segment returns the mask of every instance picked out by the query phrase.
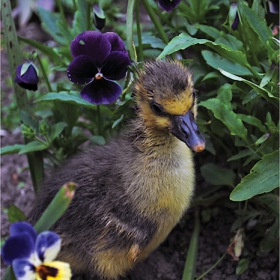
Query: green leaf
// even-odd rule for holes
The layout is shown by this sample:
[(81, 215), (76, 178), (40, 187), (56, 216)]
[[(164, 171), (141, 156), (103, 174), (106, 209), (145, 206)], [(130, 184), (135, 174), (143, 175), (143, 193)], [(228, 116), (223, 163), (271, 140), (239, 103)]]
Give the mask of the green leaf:
[(249, 199), (256, 195), (269, 192), (278, 187), (279, 187), (279, 152), (278, 150), (268, 155), (263, 156), (261, 160), (255, 164), (248, 175), (243, 178), (239, 184), (235, 187), (230, 196), (231, 201), (241, 201)]
[(49, 147), (48, 146), (40, 142), (35, 140), (35, 141), (30, 142), (24, 146), (20, 149), (19, 154), (22, 154), (36, 151), (40, 151), (45, 149)]
[(262, 45), (266, 45), (266, 42), (269, 41), (272, 36), (272, 34), (266, 23), (264, 19), (262, 19), (256, 15), (256, 13), (246, 5), (243, 2), (241, 6), (240, 4), (240, 12), (241, 10), (242, 17), (246, 18), (247, 21), (250, 26), (258, 36), (261, 41), (264, 44)]
[(77, 10), (74, 15), (73, 25), (73, 29), (74, 29), (76, 34), (79, 34), (89, 29), (87, 25), (88, 17), (87, 8), (88, 10), (88, 4), (83, 1), (78, 1), (76, 2), (77, 8)]
[(251, 76), (252, 74), (247, 68), (237, 63), (233, 62), (228, 59), (223, 57), (218, 54), (207, 50), (203, 50), (201, 53), (207, 64), (217, 70), (222, 66), (225, 71), (238, 75), (244, 76), (249, 75)]
[(199, 25), (198, 27), (201, 31), (205, 33), (212, 38), (215, 39), (219, 38), (221, 36), (220, 31), (212, 26), (204, 25)]
[(64, 122), (60, 122), (56, 124), (52, 127), (52, 128), (50, 136), (50, 141), (52, 141), (59, 135), (60, 135), (63, 130), (67, 125), (68, 124)]
[(121, 124), (122, 119), (123, 121), (124, 115), (120, 115), (122, 116), (114, 122), (112, 126), (112, 129), (116, 127), (120, 122)]
[(242, 114), (237, 114), (237, 118), (238, 116), (242, 121), (254, 126), (258, 127), (260, 131), (266, 133), (267, 131), (266, 127), (263, 125), (259, 119), (253, 116)]
[(249, 259), (241, 259), (238, 263), (238, 265), (236, 269), (236, 274), (239, 275), (243, 273), (248, 267), (249, 263)]
[(202, 175), (205, 179), (208, 182), (213, 185), (218, 185), (229, 186), (234, 187), (235, 174), (232, 170), (224, 168), (221, 167), (212, 163), (210, 163), (202, 166), (200, 170)]
[(235, 155), (230, 157), (227, 161), (233, 161), (241, 158), (246, 157), (253, 154), (254, 152), (252, 150), (248, 149), (244, 150), (243, 150), (239, 152), (239, 153)]
[(232, 110), (230, 106), (230, 105), (222, 103), (221, 99), (216, 98), (212, 98), (205, 101), (201, 101), (198, 105), (205, 107), (213, 112), (215, 117), (224, 123), (224, 124), (230, 131), (231, 135), (235, 135), (245, 140), (247, 137), (247, 130), (244, 126), (242, 122)]
[(26, 43), (40, 51), (48, 56), (48, 58), (49, 58), (55, 62), (60, 63), (61, 63), (61, 59), (59, 55), (53, 50), (53, 48), (47, 46), (37, 41), (34, 41), (34, 40), (19, 36), (18, 35), (18, 39), (21, 41)]
[(255, 143), (255, 145), (259, 145), (265, 142), (271, 135), (269, 132), (267, 133), (266, 133), (259, 138)]
[(70, 103), (74, 104), (88, 108), (92, 109), (96, 108), (96, 105), (94, 105), (77, 96), (70, 94), (67, 92), (58, 92), (60, 93), (54, 92), (49, 92), (49, 93), (45, 95), (40, 98), (36, 99), (35, 102), (50, 101), (58, 101)]
[(50, 204), (44, 212), (41, 217), (37, 222), (34, 227), (38, 234), (39, 233), (50, 229), (52, 225), (54, 225), (59, 218), (61, 217), (68, 207), (74, 196), (75, 190), (78, 186), (74, 183), (70, 182), (64, 184), (53, 199)]
[(16, 206), (12, 204), (8, 209), (8, 218), (10, 223), (12, 223), (20, 221), (25, 221), (26, 219), (26, 218), (23, 212)]
[(164, 49), (163, 52), (159, 55), (158, 59), (161, 59), (168, 55), (180, 50), (183, 50), (191, 46), (199, 44), (205, 45), (213, 49), (221, 55), (221, 56), (241, 65), (248, 68), (250, 71), (251, 67), (251, 66), (248, 62), (245, 54), (242, 52), (238, 50), (233, 50), (229, 48), (229, 47), (222, 44), (215, 43), (205, 39), (200, 39), (194, 38), (184, 33), (181, 33), (180, 35), (173, 38)]
[(24, 147), (26, 146), (22, 144), (16, 144), (14, 145), (6, 146), (1, 148), (0, 151), (0, 155), (15, 154), (19, 153), (20, 150)]
[(276, 97), (268, 91), (266, 89), (262, 88), (254, 83), (245, 79), (232, 74), (220, 68), (217, 69), (225, 76), (229, 78), (237, 81), (241, 81), (247, 84), (252, 87), (255, 91), (268, 101), (273, 104), (278, 108), (279, 107), (278, 102), (275, 102), (275, 100), (271, 100), (270, 98), (280, 99), (277, 97)]
[(39, 7), (37, 7), (38, 14), (40, 18), (41, 22), (42, 25), (46, 32), (55, 39), (58, 43), (62, 45), (66, 45), (68, 42), (65, 38), (63, 34), (61, 32), (59, 27), (58, 26), (58, 22), (61, 20), (60, 15)]
[(92, 142), (98, 145), (104, 145), (106, 142), (103, 136), (95, 135), (90, 138), (90, 140), (94, 141)]

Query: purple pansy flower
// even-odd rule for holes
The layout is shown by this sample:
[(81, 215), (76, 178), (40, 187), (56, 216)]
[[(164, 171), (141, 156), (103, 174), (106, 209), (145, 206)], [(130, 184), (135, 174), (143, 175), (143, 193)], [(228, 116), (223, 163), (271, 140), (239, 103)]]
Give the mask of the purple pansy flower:
[(94, 19), (94, 23), (95, 27), (99, 30), (102, 30), (104, 28), (106, 20), (104, 12), (101, 7), (97, 4), (94, 4), (93, 9)]
[(48, 231), (43, 232), (38, 235), (33, 227), (29, 224), (25, 222), (18, 222), (11, 225), (10, 230), (10, 236), (6, 241), (2, 249), (2, 256), (4, 263), (11, 265), (18, 280), (29, 280), (48, 279), (50, 276), (53, 279), (70, 280), (71, 276), (71, 272), (69, 264), (58, 261), (53, 261), (56, 257), (60, 249), (61, 241), (59, 237), (56, 233)]
[(35, 65), (31, 62), (27, 62), (23, 64), (18, 66), (16, 70), (16, 72), (15, 83), (19, 84), (22, 88), (30, 90), (35, 91), (39, 88), (38, 87), (37, 85), (39, 80), (38, 75), (38, 71)]
[(236, 3), (232, 3), (230, 7), (229, 14), (229, 23), (232, 29), (232, 30), (236, 30), (238, 28), (239, 22), (239, 21), (238, 4)]
[(165, 11), (169, 12), (179, 5), (179, 4), (181, 0), (160, 0), (158, 1), (160, 5)]
[(126, 74), (127, 68), (130, 64), (130, 60), (122, 40), (116, 33), (108, 32), (103, 34), (97, 31), (87, 31), (78, 35), (72, 42), (70, 48), (74, 59), (70, 64), (67, 71), (67, 75), (70, 81), (77, 84), (85, 84), (85, 87), (82, 89), (81, 94), (82, 98), (94, 104), (108, 104), (114, 102), (120, 95), (122, 91), (121, 87), (112, 80), (118, 80), (124, 78)]

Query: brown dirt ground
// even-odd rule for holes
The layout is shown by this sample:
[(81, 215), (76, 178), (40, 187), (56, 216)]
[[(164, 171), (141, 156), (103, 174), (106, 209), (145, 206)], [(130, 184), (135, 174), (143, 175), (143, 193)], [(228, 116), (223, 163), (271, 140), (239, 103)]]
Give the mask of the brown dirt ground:
[[(148, 259), (138, 265), (126, 278), (128, 280), (177, 280), (182, 279), (184, 264), (190, 240), (194, 225), (194, 209), (190, 209), (184, 216), (179, 224), (175, 227), (166, 240), (155, 252), (150, 255)], [(225, 252), (234, 234), (230, 231), (232, 224), (236, 218), (234, 211), (224, 203), (218, 203), (210, 207), (215, 207), (217, 211), (208, 222), (202, 224), (199, 239), (199, 245), (197, 262), (196, 267), (196, 276), (200, 275), (212, 266)], [(13, 203), (27, 215), (35, 198), (29, 173), (27, 169), (27, 161), (25, 155), (8, 155), (1, 158), (1, 210), (8, 208)], [(257, 256), (256, 253), (258, 244), (257, 240), (245, 240), (245, 248), (255, 255), (251, 260), (248, 268), (242, 275), (236, 275), (235, 270), (237, 266), (237, 262), (233, 261), (231, 256), (227, 255), (216, 267), (203, 278), (205, 280), (242, 280), (253, 279), (258, 280), (279, 279), (279, 269), (278, 256), (277, 252), (272, 252)], [(5, 51), (1, 49), (1, 80), (2, 106), (6, 106), (10, 103), (9, 95), (13, 93), (10, 86), (6, 85), (5, 80), (10, 75), (8, 71), (8, 64)], [(4, 146), (23, 142), (22, 138), (17, 128), (15, 131), (5, 131), (5, 134), (1, 133), (1, 146)], [(25, 36), (40, 41), (44, 41), (44, 34), (38, 25), (30, 24), (25, 31)], [(5, 210), (1, 214), (1, 234), (3, 238), (8, 235), (9, 223)], [(198, 176), (197, 189), (197, 193), (202, 188), (210, 187)], [(5, 267), (2, 263), (1, 274), (5, 271)]]

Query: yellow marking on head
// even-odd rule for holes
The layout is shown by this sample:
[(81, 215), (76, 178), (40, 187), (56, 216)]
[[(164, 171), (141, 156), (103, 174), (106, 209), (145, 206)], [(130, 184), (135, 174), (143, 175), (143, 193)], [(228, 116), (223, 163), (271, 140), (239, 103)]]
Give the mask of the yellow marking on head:
[[(195, 100), (194, 99), (192, 93), (193, 89), (192, 88), (188, 88), (178, 96), (176, 96), (158, 101), (159, 104), (164, 108), (166, 112), (172, 115), (185, 115), (193, 105)], [(157, 102), (156, 98), (155, 99)]]

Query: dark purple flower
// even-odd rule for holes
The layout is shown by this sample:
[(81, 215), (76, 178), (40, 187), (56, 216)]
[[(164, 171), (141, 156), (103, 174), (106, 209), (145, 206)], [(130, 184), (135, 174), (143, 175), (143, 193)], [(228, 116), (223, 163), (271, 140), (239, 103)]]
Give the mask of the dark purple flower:
[(130, 65), (130, 60), (122, 40), (116, 33), (108, 32), (103, 34), (97, 31), (87, 31), (78, 35), (72, 42), (70, 48), (74, 59), (70, 64), (67, 71), (67, 75), (70, 81), (77, 84), (85, 84), (85, 87), (82, 89), (81, 94), (82, 98), (94, 104), (108, 104), (114, 102), (120, 95), (122, 91), (121, 87), (112, 80), (118, 80), (125, 77), (128, 65)]
[(159, 0), (159, 3), (162, 8), (166, 11), (169, 12), (175, 8), (177, 6), (178, 6), (181, 0)]
[(97, 4), (94, 4), (93, 10), (94, 16), (94, 24), (97, 29), (102, 30), (104, 28), (106, 20), (104, 12), (101, 7)]
[(269, 2), (268, 0), (269, 9), (271, 13), (275, 13), (275, 14), (279, 13), (279, 0), (270, 0)]
[(15, 83), (16, 83), (20, 86), (25, 89), (36, 91), (38, 88), (38, 86), (37, 85), (39, 80), (38, 75), (38, 71), (35, 66), (32, 62), (27, 62), (23, 64), (18, 66), (16, 70), (16, 72)]

